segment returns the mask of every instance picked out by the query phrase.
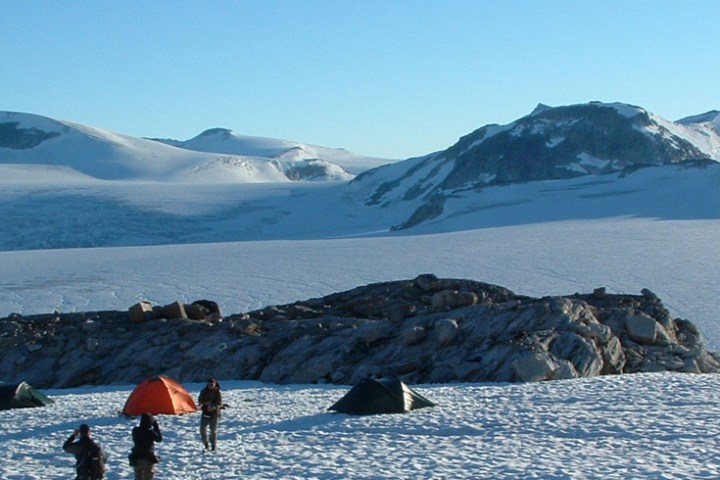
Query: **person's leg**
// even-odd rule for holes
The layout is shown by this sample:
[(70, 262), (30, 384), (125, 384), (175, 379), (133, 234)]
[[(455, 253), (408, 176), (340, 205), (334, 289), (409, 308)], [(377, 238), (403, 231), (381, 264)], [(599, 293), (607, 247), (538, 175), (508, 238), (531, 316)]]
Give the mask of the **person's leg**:
[(211, 419), (210, 428), (210, 438), (211, 446), (212, 450), (215, 450), (216, 446), (217, 438), (217, 429), (219, 420), (219, 416), (215, 416), (215, 417)]
[(143, 480), (154, 480), (155, 472), (155, 465), (153, 462), (149, 462), (149, 464), (147, 467), (145, 471), (145, 475)]
[[(205, 448), (205, 449), (209, 449), (207, 434), (207, 428), (210, 423), (210, 419), (206, 418), (205, 416), (201, 416), (200, 432), (202, 441)], [(211, 435), (212, 433), (212, 428), (211, 430)]]
[(143, 459), (138, 459), (135, 468), (135, 480), (152, 480), (154, 477), (154, 465), (151, 460)]

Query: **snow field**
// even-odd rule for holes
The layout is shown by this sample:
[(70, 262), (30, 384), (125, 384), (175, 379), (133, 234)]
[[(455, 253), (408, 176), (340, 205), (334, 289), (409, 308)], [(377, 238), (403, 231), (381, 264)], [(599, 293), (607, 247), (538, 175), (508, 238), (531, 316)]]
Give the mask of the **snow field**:
[[(661, 479), (708, 479), (720, 477), (720, 463), (717, 456), (720, 376), (659, 373), (616, 376), (532, 384), (465, 384), (412, 386), (438, 406), (402, 414), (354, 417), (325, 410), (350, 388), (341, 386), (274, 386), (251, 382), (222, 381), (225, 401), (230, 405), (221, 419), (217, 452), (203, 453), (198, 433), (199, 415), (157, 416), (165, 440), (156, 447), (161, 458), (157, 479), (278, 479), (478, 478), (483, 479), (585, 479), (624, 478)], [(118, 415), (133, 386), (113, 386), (95, 388), (45, 391), (57, 402), (48, 408), (0, 411), (0, 428), (3, 447), (0, 451), (0, 478), (11, 480), (68, 479), (73, 470), (74, 458), (61, 450), (62, 442), (79, 423), (88, 422), (109, 456), (108, 480), (134, 478), (126, 458), (131, 446), (130, 431), (138, 422)], [(203, 384), (190, 384), (185, 386), (195, 398)]]

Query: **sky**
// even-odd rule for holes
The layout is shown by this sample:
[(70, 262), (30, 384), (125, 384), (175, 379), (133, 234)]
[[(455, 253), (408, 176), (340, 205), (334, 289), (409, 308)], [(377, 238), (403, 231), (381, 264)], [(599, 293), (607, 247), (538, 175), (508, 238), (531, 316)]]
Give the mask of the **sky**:
[(226, 127), (240, 134), (286, 139), (329, 147), (342, 147), (356, 153), (387, 158), (408, 158), (447, 148), (461, 136), (489, 123), (505, 124), (531, 112), (538, 103), (556, 106), (597, 101), (632, 103), (671, 120), (719, 108), (714, 94), (718, 73), (720, 3), (712, 0), (668, 1), (568, 1), (371, 0), (164, 1), (89, 2), (85, 1), (0, 0), (1, 110), (33, 113), (137, 136), (188, 139), (211, 127)]

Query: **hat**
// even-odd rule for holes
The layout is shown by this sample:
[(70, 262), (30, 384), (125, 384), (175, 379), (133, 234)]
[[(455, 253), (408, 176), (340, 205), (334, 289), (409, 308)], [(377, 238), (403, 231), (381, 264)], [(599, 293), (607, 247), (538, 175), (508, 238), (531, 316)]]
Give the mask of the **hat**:
[(90, 429), (89, 425), (84, 423), (79, 426), (79, 430), (81, 435), (86, 435), (89, 433)]

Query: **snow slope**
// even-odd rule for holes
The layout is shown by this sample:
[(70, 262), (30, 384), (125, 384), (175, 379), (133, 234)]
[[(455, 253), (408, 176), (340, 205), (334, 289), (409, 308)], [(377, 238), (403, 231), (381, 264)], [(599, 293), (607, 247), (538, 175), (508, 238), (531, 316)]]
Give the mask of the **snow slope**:
[(683, 128), (681, 134), (685, 133), (690, 137), (695, 144), (700, 146), (711, 158), (720, 159), (720, 111), (714, 110), (707, 113), (684, 118), (673, 123), (676, 128)]
[[(380, 159), (368, 159), (368, 164), (364, 166), (365, 158), (345, 151), (303, 146), (309, 152), (323, 152), (328, 160), (322, 162), (308, 155), (294, 158), (289, 151), (283, 155), (263, 156), (271, 150), (250, 147), (239, 155), (227, 148), (216, 151), (197, 151), (147, 139), (134, 137), (72, 122), (58, 120), (31, 114), (12, 112), (0, 112), (0, 164), (42, 165), (70, 168), (90, 177), (106, 180), (129, 180), (183, 182), (285, 182), (298, 179), (347, 180), (354, 176), (332, 161), (336, 158), (359, 170), (382, 163)], [(285, 141), (266, 139), (265, 143), (281, 144)]]
[[(157, 180), (180, 179), (192, 168), (217, 161), (221, 157), (204, 153), (190, 152), (154, 142), (75, 123), (56, 120), (34, 115), (10, 112), (0, 112), (0, 124), (4, 125), (5, 135), (0, 150), (0, 164), (44, 165), (69, 168), (91, 177), (108, 180)], [(17, 149), (18, 140), (42, 134), (45, 139), (31, 146), (27, 145)], [(281, 177), (278, 172), (270, 178), (279, 182)]]
[(229, 129), (219, 128), (213, 128), (205, 131), (193, 138), (185, 141), (158, 139), (156, 140), (186, 149), (197, 151), (257, 157), (264, 157), (289, 162), (294, 162), (306, 160), (319, 160), (341, 166), (349, 172), (355, 174), (365, 170), (393, 162), (394, 160), (358, 155), (341, 148), (330, 148), (302, 143), (295, 141), (254, 136), (241, 135)]
[(447, 199), (442, 214), (413, 228), (396, 231), (391, 230), (410, 216), (420, 203), (407, 200), (388, 205), (365, 205), (362, 200), (365, 190), (355, 190), (355, 185), (335, 182), (296, 182), (237, 184), (232, 183), (108, 182), (78, 177), (72, 180), (50, 177), (35, 171), (22, 173), (21, 167), (0, 165), (0, 217), (5, 221), (0, 233), (0, 250), (153, 245), (268, 240), (413, 235), (545, 222), (633, 216), (669, 220), (720, 219), (720, 163), (702, 168), (688, 168), (674, 165), (641, 169), (629, 175), (614, 174), (489, 187), (479, 191), (461, 192)]

